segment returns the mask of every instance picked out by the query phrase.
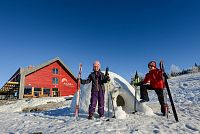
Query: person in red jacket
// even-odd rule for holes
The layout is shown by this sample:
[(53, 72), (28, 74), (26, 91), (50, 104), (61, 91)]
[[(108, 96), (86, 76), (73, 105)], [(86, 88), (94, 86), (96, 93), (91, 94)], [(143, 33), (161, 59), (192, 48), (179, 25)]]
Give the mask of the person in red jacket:
[(154, 90), (156, 93), (158, 97), (159, 102), (161, 106), (161, 112), (162, 112), (164, 116), (165, 114), (165, 109), (164, 100), (163, 91), (164, 87), (165, 83), (164, 85), (163, 74), (161, 73), (163, 73), (161, 69), (156, 68), (156, 62), (154, 61), (152, 61), (148, 63), (149, 72), (146, 75), (144, 79), (140, 85), (140, 87), (141, 101), (139, 102), (145, 102), (149, 101), (148, 93), (147, 90)]

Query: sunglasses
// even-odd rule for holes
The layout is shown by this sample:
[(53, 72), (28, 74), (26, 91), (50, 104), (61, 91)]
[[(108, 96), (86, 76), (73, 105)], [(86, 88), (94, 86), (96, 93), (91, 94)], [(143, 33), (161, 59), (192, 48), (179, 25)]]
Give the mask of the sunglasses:
[(149, 65), (148, 68), (155, 68), (155, 66), (151, 65)]

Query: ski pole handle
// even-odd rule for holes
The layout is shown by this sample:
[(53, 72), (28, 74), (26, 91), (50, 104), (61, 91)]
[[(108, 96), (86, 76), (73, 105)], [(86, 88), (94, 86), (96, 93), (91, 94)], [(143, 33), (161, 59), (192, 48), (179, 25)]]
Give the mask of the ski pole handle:
[(106, 70), (105, 75), (106, 76), (110, 75), (108, 74), (109, 68), (107, 66)]
[(82, 64), (80, 64), (79, 67), (78, 79), (82, 78), (81, 77), (82, 71)]
[(160, 62), (160, 68), (164, 73), (164, 68), (163, 61), (162, 59)]

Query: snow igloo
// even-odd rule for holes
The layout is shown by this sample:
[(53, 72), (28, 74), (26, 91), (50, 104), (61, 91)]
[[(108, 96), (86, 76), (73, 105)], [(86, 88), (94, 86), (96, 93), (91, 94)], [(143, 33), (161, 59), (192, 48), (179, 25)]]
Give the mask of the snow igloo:
[[(117, 74), (112, 72), (109, 72), (110, 79), (111, 79), (109, 83), (105, 83), (105, 105), (104, 103), (105, 116), (110, 116), (110, 117), (114, 115), (113, 109), (115, 110), (115, 114), (116, 118), (121, 119), (123, 119), (127, 117), (128, 116), (127, 114), (134, 112), (134, 104), (136, 104), (136, 112), (137, 111), (142, 112), (147, 115), (153, 115), (153, 113), (152, 109), (145, 104), (139, 102), (139, 92), (137, 92), (137, 97), (135, 100), (135, 88), (134, 88), (123, 78)], [(82, 113), (88, 113), (88, 109), (90, 104), (91, 92), (91, 82), (90, 84), (82, 85), (81, 86), (80, 101), (79, 108), (79, 112)], [(72, 100), (71, 106), (71, 110), (74, 111), (76, 104), (76, 94), (75, 94)], [(96, 111), (97, 112), (98, 103), (97, 102)], [(136, 99), (136, 103), (135, 102)]]

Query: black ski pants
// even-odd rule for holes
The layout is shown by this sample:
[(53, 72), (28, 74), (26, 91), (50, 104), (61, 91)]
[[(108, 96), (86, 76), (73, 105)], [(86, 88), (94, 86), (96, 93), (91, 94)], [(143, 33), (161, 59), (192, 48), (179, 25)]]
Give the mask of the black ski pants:
[(147, 90), (154, 90), (156, 92), (159, 102), (161, 106), (161, 112), (164, 113), (165, 113), (165, 107), (164, 100), (163, 89), (157, 89), (153, 88), (149, 85), (141, 85), (140, 88), (140, 93), (141, 97), (140, 97), (142, 100), (149, 101), (149, 98)]

